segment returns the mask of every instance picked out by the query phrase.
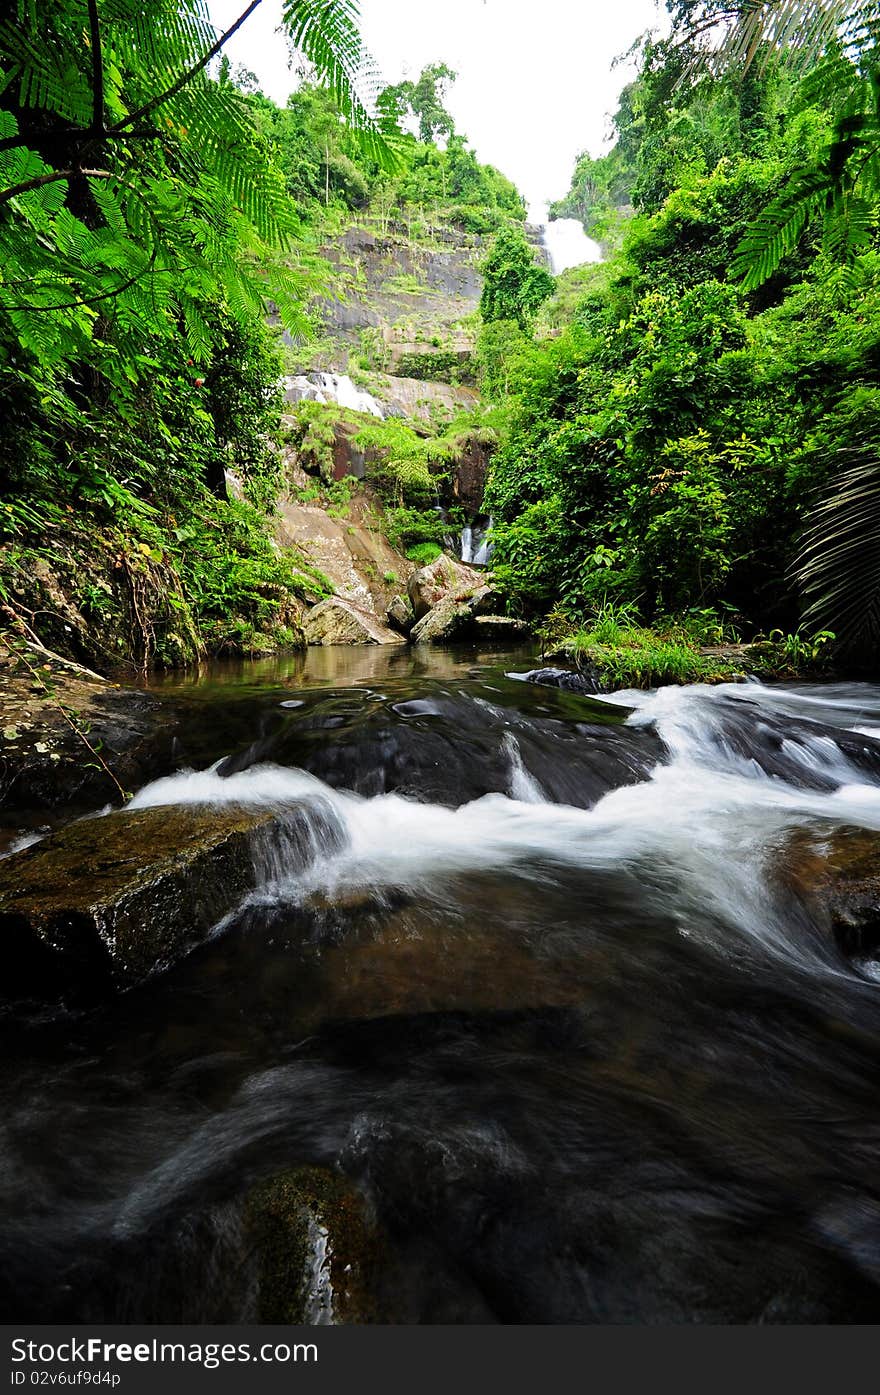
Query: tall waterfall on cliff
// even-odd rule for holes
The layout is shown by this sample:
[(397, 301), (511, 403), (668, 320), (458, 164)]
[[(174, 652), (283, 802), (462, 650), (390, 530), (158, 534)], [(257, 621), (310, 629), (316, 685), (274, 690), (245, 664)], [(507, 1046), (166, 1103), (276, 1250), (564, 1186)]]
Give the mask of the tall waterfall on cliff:
[(581, 223), (575, 219), (557, 219), (549, 222), (538, 219), (541, 223), (541, 242), (547, 253), (551, 271), (557, 276), (570, 268), (585, 264), (598, 262), (603, 259), (600, 245), (586, 235)]

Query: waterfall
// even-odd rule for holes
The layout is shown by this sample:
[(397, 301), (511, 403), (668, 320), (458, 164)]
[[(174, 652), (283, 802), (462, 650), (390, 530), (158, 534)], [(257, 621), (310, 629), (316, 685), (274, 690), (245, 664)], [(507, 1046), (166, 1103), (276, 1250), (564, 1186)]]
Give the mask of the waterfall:
[(492, 526), (493, 519), (490, 515), (484, 523), (478, 523), (476, 519), (465, 525), (461, 532), (460, 545), (460, 561), (476, 566), (489, 566), (493, 546), (488, 541), (488, 534)]
[(601, 262), (602, 254), (599, 244), (587, 236), (580, 222), (574, 219), (557, 219), (544, 225), (542, 229), (542, 241), (548, 255), (553, 274), (557, 275), (566, 270), (583, 264)]
[(547, 254), (552, 274), (557, 275), (568, 269), (585, 264), (603, 261), (601, 246), (597, 242), (587, 236), (581, 223), (576, 219), (565, 218), (547, 221), (546, 204), (543, 209), (531, 209), (530, 218), (541, 227), (541, 243)]
[(314, 401), (321, 403), (334, 402), (344, 408), (383, 418), (384, 414), (382, 407), (370, 393), (357, 387), (348, 375), (329, 372), (314, 372), (285, 377), (282, 381), (286, 397), (289, 402)]

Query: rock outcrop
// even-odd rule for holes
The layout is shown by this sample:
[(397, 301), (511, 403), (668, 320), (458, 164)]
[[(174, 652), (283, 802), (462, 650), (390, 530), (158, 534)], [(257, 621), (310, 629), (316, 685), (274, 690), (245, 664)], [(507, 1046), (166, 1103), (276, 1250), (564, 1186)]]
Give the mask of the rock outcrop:
[(381, 622), (372, 611), (337, 596), (333, 596), (317, 604), (304, 616), (303, 627), (307, 643), (313, 645), (399, 644), (405, 642), (404, 637)]

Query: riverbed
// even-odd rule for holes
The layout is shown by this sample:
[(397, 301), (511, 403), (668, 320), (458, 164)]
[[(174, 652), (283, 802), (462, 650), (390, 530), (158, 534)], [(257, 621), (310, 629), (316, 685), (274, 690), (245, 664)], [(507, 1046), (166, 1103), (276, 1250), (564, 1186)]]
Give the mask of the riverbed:
[[(195, 951), (139, 986), (98, 1005), (6, 1003), (0, 1100), (0, 1248), (5, 1321), (260, 1321), (241, 1231), (253, 1189), (285, 1170), (318, 1169), (352, 1189), (377, 1240), (369, 1308), (374, 1320), (413, 1323), (876, 1322), (880, 1279), (880, 964), (869, 940), (841, 945), (794, 876), (805, 845), (816, 859), (842, 829), (880, 837), (880, 685), (698, 686), (593, 698), (525, 681), (532, 654), (350, 648), (222, 668), (153, 685), (175, 727), (166, 770), (134, 793), (134, 809), (256, 807), (304, 813), (313, 841), (295, 870), (267, 858), (257, 887)], [(305, 1321), (347, 1320), (324, 1274), (328, 1234), (314, 1252)]]

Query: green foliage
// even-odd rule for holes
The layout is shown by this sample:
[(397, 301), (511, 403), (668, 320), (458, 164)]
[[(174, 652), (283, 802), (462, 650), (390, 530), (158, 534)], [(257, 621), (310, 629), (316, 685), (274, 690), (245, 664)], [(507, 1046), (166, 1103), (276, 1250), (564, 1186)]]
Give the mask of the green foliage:
[(401, 376), (423, 380), (449, 382), (467, 381), (470, 377), (468, 355), (449, 350), (440, 350), (433, 352), (412, 352), (401, 355), (397, 365), (397, 373)]
[[(641, 74), (622, 96), (613, 156), (579, 161), (565, 213), (577, 212), (588, 222), (628, 198), (636, 209), (606, 266), (569, 273), (540, 314), (538, 342), (477, 346), (484, 379), (507, 404), (509, 423), (493, 461), (485, 505), (493, 514), (493, 570), (511, 609), (533, 615), (561, 605), (573, 626), (603, 602), (633, 606), (656, 629), (694, 636), (694, 615), (707, 617), (703, 642), (727, 610), (747, 634), (773, 626), (781, 632), (771, 659), (780, 671), (813, 663), (808, 640), (862, 657), (880, 650), (880, 573), (873, 563), (880, 520), (876, 424), (880, 393), (880, 259), (874, 245), (880, 190), (873, 185), (874, 99), (850, 56), (830, 53), (822, 67), (802, 77), (795, 62), (769, 51), (745, 73), (709, 78), (692, 67), (692, 51), (679, 39), (645, 46)], [(765, 257), (756, 275), (743, 287), (737, 249)], [(841, 148), (840, 104), (849, 104), (849, 154)], [(844, 210), (828, 182), (835, 161), (848, 206)], [(845, 169), (858, 150), (867, 159), (857, 185)], [(709, 11), (682, 1), (681, 14)], [(802, 208), (792, 190), (810, 193)], [(583, 620), (592, 645), (602, 642)]]
[(420, 567), (429, 565), (442, 554), (442, 548), (439, 544), (430, 542), (415, 545), (408, 548), (405, 555)]
[(413, 548), (429, 545), (440, 550), (450, 527), (436, 510), (422, 510), (404, 507), (386, 509), (385, 522), (386, 534), (393, 547), (411, 557)]
[[(0, 436), (1, 589), (9, 604), (29, 610), (26, 558), (63, 571), (62, 586), (97, 629), (126, 619), (132, 652), (144, 663), (192, 658), (204, 648), (260, 631), (294, 634), (290, 597), (323, 593), (325, 582), (273, 543), (271, 514), (281, 477), (273, 439), (278, 421), (281, 358), (265, 317), (270, 306), (295, 338), (309, 330), (303, 307), (319, 284), (302, 247), (303, 231), (260, 95), (246, 96), (223, 63), (216, 77), (208, 63), (217, 41), (200, 0), (161, 0), (147, 7), (128, 1), (49, 0), (39, 6), (19, 0), (0, 26), (0, 395), (9, 429)], [(284, 11), (287, 31), (330, 90), (335, 125), (346, 122), (347, 153), (388, 170), (394, 161), (359, 93), (363, 59), (352, 0), (290, 0)], [(116, 557), (129, 580), (127, 600), (94, 568), (114, 569)], [(41, 607), (38, 626), (55, 623)], [(60, 544), (65, 526), (77, 545)]]
[(737, 670), (728, 663), (702, 654), (686, 628), (674, 624), (657, 630), (642, 627), (633, 606), (618, 606), (603, 600), (589, 622), (559, 638), (559, 616), (551, 622), (552, 646), (579, 666), (595, 670), (607, 688), (647, 688), (670, 684), (725, 681), (736, 675)]
[(537, 263), (534, 253), (521, 230), (506, 226), (499, 233), (482, 266), (484, 282), (480, 305), (481, 316), (486, 323), (497, 321), (514, 321), (523, 332), (529, 328), (539, 307), (553, 293), (554, 281), (549, 272)]

